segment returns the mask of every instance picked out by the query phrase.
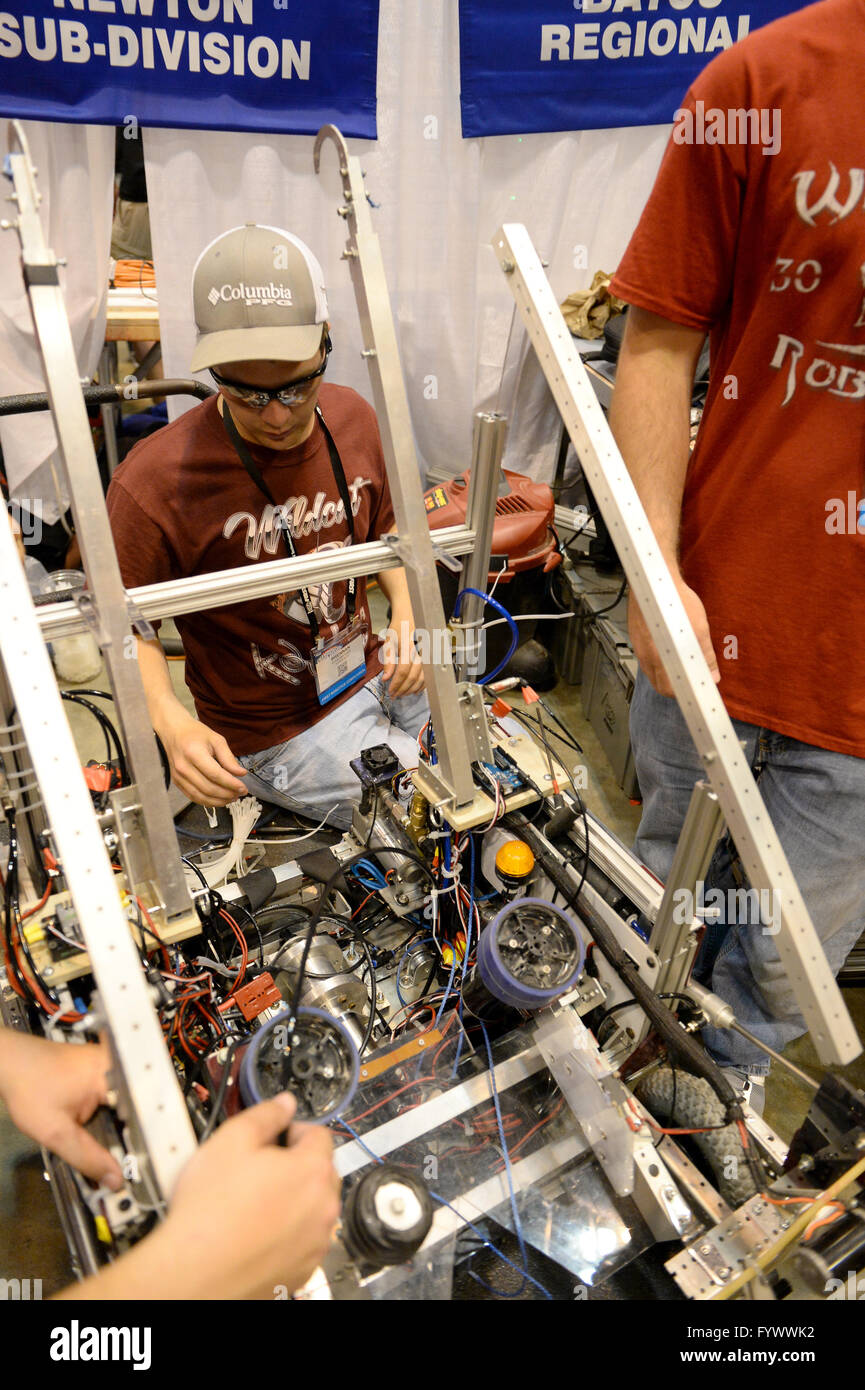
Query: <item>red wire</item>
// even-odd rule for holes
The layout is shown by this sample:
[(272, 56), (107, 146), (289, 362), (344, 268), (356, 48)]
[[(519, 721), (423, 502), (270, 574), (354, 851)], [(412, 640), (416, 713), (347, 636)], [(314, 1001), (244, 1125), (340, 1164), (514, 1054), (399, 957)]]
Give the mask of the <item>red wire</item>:
[(21, 914), (19, 919), (22, 923), (44, 907), (50, 895), (52, 883), (50, 881), (46, 887), (42, 897), (39, 902), (25, 912)]
[(351, 920), (353, 920), (358, 914), (369, 900), (378, 890), (374, 889), (369, 892), (355, 911), (351, 915)]
[[(136, 896), (134, 900), (138, 907), (153, 936), (157, 943), (158, 948), (161, 950), (166, 968), (170, 972), (171, 970), (171, 962), (169, 954), (165, 945), (156, 931), (151, 917), (141, 900)], [(147, 954), (147, 949), (145, 945), (145, 954)]]
[(248, 948), (245, 936), (236, 922), (225, 909), (221, 908), (219, 914), (229, 924), (239, 943), (241, 952), (241, 964), (237, 976), (228, 992), (227, 999), (232, 997), (240, 985), (245, 975), (248, 961)]

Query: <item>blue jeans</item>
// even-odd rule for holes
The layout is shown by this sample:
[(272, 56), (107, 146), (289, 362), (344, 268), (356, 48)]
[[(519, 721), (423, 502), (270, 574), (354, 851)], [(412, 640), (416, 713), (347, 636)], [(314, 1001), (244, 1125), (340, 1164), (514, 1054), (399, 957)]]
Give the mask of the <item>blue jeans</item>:
[[(832, 969), (836, 974), (865, 926), (865, 759), (822, 749), (735, 719), (734, 726)], [(630, 722), (636, 768), (643, 798), (643, 813), (634, 847), (635, 853), (663, 882), (667, 879), (694, 784), (705, 775), (676, 700), (659, 695), (640, 671), (632, 700)], [(739, 1022), (777, 1051), (807, 1030), (777, 953), (775, 934), (724, 909), (718, 923), (707, 930), (693, 973), (732, 1007)], [(734, 1031), (706, 1028), (702, 1036), (711, 1054), (724, 1066), (734, 1066), (755, 1076), (769, 1073), (768, 1056)], [(730, 835), (722, 836), (706, 877), (706, 888), (720, 888), (728, 905), (740, 902), (727, 891), (748, 886)]]
[(251, 755), (241, 756), (240, 761), (249, 770), (244, 782), (251, 794), (317, 821), (327, 816), (328, 824), (344, 830), (350, 825), (353, 808), (360, 799), (361, 783), (349, 766), (349, 759), (356, 759), (364, 748), (387, 742), (405, 767), (414, 768), (418, 762), (416, 738), (431, 713), (424, 693), (392, 699), (380, 677), (375, 677), (336, 709), (297, 736)]

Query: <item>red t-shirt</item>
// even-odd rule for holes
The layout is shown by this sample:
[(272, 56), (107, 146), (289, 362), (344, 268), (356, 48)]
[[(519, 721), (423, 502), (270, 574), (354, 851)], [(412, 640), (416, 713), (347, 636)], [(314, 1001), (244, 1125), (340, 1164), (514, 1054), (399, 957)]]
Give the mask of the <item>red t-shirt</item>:
[[(684, 576), (704, 601), (722, 676), (720, 690), (731, 715), (828, 749), (865, 757), (865, 522), (857, 532), (856, 503), (865, 496), (865, 154), (861, 125), (865, 76), (865, 0), (825, 0), (761, 29), (717, 57), (697, 79), (684, 101), (706, 143), (675, 143), (688, 129), (676, 124), (648, 204), (612, 284), (614, 294), (677, 323), (711, 331), (711, 381), (706, 408), (686, 478), (681, 522), (681, 563)], [(759, 143), (707, 143), (730, 129), (732, 111), (765, 110)], [(780, 149), (764, 155), (777, 133), (780, 119)]]
[[(137, 445), (114, 474), (108, 493), (108, 508), (124, 584), (128, 588), (283, 558), (289, 553), (273, 521), (273, 509), (246, 472), (226, 432), (214, 396)], [(186, 654), (186, 680), (201, 720), (224, 736), (235, 754), (251, 754), (297, 735), (357, 691), (357, 684), (325, 706), (319, 703), (310, 667), (311, 632), (298, 591), (194, 613), (176, 619)], [(290, 524), (298, 554), (346, 546), (351, 542), (323, 431), (317, 421), (308, 440), (293, 450), (280, 452), (249, 445), (249, 452)], [(324, 384), (318, 402), (338, 449), (349, 489), (357, 544), (396, 529), (374, 410), (352, 389)], [(323, 639), (346, 625), (346, 583), (341, 581), (313, 587), (310, 592)], [(364, 581), (358, 579), (357, 608), (367, 622), (366, 680), (380, 671), (377, 640), (372, 634)]]

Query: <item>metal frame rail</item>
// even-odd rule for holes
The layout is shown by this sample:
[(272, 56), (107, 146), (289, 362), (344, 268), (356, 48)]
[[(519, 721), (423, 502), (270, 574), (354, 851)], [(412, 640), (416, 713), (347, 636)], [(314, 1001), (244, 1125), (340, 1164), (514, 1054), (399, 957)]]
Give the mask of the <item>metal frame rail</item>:
[[(79, 919), (120, 1075), (115, 1078), (122, 1112), (141, 1141), (158, 1191), (167, 1198), (197, 1142), (122, 905), (57, 685), (10, 528), (0, 525), (0, 652), (54, 840)], [(14, 228), (21, 241), (23, 270), (86, 571), (97, 604), (96, 617), (139, 794), (141, 823), (151, 855), (159, 867), (159, 882), (166, 918), (183, 916), (192, 910), (137, 663), (124, 654), (130, 619), (113, 544), (65, 306), (59, 283), (57, 259), (44, 242), (33, 166), (20, 124), (11, 124), (9, 164), (18, 216), (4, 228)]]
[[(344, 201), (338, 212), (347, 222), (348, 242), (342, 258), (348, 260), (357, 303), (369, 371), (399, 535), (396, 545), (405, 566), (415, 625), (431, 637), (446, 630), (433, 547), (425, 509), (407, 395), (403, 377), (380, 244), (373, 227), (359, 159), (350, 155), (341, 132), (331, 124), (320, 129), (314, 147), (314, 166), (318, 173), (324, 140), (331, 138), (337, 149)], [(431, 642), (433, 660), (424, 663), (426, 688), (436, 737), (436, 777), (455, 809), (472, 802), (476, 794), (471, 767), (473, 756), (459, 704), (456, 676), (451, 661), (442, 653), (435, 660), (437, 643)]]

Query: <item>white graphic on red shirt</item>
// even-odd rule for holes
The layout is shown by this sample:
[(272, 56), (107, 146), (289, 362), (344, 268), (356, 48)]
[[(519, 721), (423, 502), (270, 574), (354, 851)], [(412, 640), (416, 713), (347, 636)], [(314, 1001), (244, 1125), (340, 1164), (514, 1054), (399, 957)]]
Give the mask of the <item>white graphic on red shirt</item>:
[[(826, 390), (832, 395), (847, 399), (860, 399), (865, 397), (865, 371), (847, 363), (834, 362), (823, 356), (813, 356), (804, 369), (805, 343), (790, 335), (779, 333), (775, 352), (770, 362), (772, 368), (779, 371), (786, 363), (787, 375), (786, 392), (781, 406), (787, 405), (794, 395), (800, 383), (812, 389)], [(865, 356), (865, 345), (849, 345), (818, 342), (817, 346), (832, 351)]]
[[(337, 625), (346, 611), (346, 597), (337, 604), (335, 597), (336, 584), (346, 581), (324, 581), (317, 584), (308, 585), (307, 590), (312, 608), (319, 625)], [(299, 589), (275, 595), (269, 602), (284, 616), (301, 625), (309, 626), (308, 616)], [(328, 542), (316, 548), (315, 554), (341, 549), (351, 544), (350, 537), (344, 539)]]
[(278, 638), (277, 645), (283, 648), (283, 652), (264, 651), (255, 643), (251, 643), (251, 651), (256, 674), (263, 680), (277, 678), (295, 686), (301, 685), (301, 674), (312, 669), (311, 664), (292, 643), (283, 638)]
[[(319, 491), (312, 502), (304, 494), (290, 497), (276, 508), (267, 503), (258, 519), (250, 511), (238, 511), (229, 516), (223, 528), (223, 536), (228, 540), (240, 526), (246, 526), (245, 554), (248, 559), (258, 559), (263, 549), (271, 555), (275, 554), (280, 544), (280, 528), (277, 522), (277, 511), (295, 540), (344, 523), (345, 511), (342, 500), (330, 501), (324, 491)], [(360, 509), (362, 489), (371, 486), (371, 479), (357, 476), (348, 486), (352, 512), (355, 517)]]
[(849, 185), (843, 202), (839, 202), (837, 195), (839, 191), (841, 177), (835, 165), (830, 161), (830, 175), (822, 193), (809, 203), (808, 198), (817, 173), (812, 170), (798, 172), (793, 177), (796, 186), (795, 203), (797, 214), (808, 225), (814, 227), (820, 214), (825, 211), (832, 213), (829, 226), (847, 217), (862, 200), (865, 192), (865, 169), (854, 168), (848, 171)]

